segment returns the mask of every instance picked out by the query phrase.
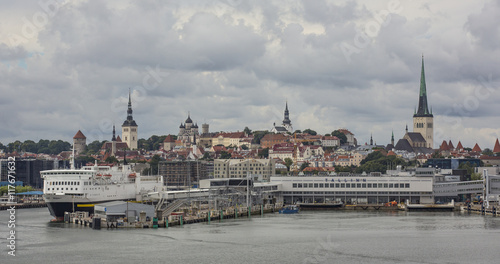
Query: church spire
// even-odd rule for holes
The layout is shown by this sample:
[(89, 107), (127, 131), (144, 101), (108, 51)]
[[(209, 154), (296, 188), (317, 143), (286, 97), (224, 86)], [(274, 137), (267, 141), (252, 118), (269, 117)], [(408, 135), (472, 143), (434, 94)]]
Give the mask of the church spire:
[(112, 141), (116, 141), (115, 130), (115, 126), (113, 123)]
[(420, 82), (419, 103), (417, 112), (414, 115), (414, 117), (422, 117), (426, 116), (431, 117), (433, 116), (431, 112), (429, 111), (427, 99), (426, 86), (425, 78), (424, 61), (423, 55), (422, 55), (421, 76)]
[(129, 87), (129, 98), (128, 102), (127, 117), (122, 126), (138, 126), (133, 118), (132, 113), (133, 113), (131, 101), (131, 92)]
[(394, 147), (394, 133), (392, 130), (391, 143)]

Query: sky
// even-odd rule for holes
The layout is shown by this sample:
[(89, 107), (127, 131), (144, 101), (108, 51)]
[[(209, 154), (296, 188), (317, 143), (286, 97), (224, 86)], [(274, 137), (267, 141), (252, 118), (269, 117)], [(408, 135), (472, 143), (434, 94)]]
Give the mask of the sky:
[(126, 116), (129, 89), (140, 138), (178, 133), (180, 124), (189, 116), (199, 125), (208, 123), (211, 131), (271, 130), (273, 123), (281, 124), (286, 101), (294, 129), (303, 130), (309, 128), (323, 134), (345, 127), (354, 133), (360, 144), (368, 143), (371, 135), (377, 144), (388, 144), (393, 130), (396, 140), (403, 137), (406, 124), (412, 132), (412, 116), (418, 104), (421, 63), (424, 55), (428, 101), (434, 115), (434, 148), (444, 140), (472, 148), (477, 141), (481, 148), (492, 148), (500, 133), (499, 119), (500, 107), (500, 24), (498, 20), (500, 1), (278, 1), (209, 0), (161, 1), (84, 1), (43, 0), (39, 1), (0, 1), (0, 142), (4, 144), (18, 140), (61, 139), (70, 142), (79, 129), (87, 136), (87, 142), (111, 139), (112, 124), (120, 131)]

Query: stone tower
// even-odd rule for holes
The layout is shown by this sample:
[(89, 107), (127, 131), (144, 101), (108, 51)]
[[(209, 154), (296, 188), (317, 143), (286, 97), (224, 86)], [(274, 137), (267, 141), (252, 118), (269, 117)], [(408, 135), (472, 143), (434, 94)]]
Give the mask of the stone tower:
[(122, 141), (127, 143), (128, 148), (132, 150), (133, 150), (137, 149), (138, 143), (137, 145), (138, 139), (138, 134), (137, 130), (138, 126), (132, 116), (132, 111), (131, 100), (130, 89), (129, 91), (129, 99), (127, 113), (127, 118), (124, 122), (122, 126)]
[(75, 135), (73, 138), (73, 144), (75, 151), (75, 155), (77, 156), (79, 155), (86, 150), (86, 138), (83, 133), (79, 130)]
[(413, 120), (413, 126), (414, 124), (413, 132), (417, 132), (421, 134), (426, 141), (426, 147), (433, 149), (433, 116), (432, 111), (433, 110), (429, 111), (427, 99), (426, 86), (425, 79), (424, 64), (423, 55), (422, 58), (422, 64), (421, 71), (420, 88), (418, 110), (414, 113)]

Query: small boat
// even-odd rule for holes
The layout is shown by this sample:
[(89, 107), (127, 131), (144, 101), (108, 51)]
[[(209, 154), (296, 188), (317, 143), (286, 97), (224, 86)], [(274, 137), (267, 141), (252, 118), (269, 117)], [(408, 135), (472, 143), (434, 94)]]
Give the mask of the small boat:
[(136, 173), (131, 173), (127, 176), (130, 178), (136, 178)]
[(102, 176), (102, 174), (98, 173), (94, 176), (97, 178), (101, 178)]
[(113, 176), (110, 174), (104, 174), (103, 177), (107, 178), (111, 178)]
[(279, 213), (282, 214), (294, 214), (299, 212), (299, 206), (295, 205), (289, 205), (287, 206), (286, 206), (279, 210)]

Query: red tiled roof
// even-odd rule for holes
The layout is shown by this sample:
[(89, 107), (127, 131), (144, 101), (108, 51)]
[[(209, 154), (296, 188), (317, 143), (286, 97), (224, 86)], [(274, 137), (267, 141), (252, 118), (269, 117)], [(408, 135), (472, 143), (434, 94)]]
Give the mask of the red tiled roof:
[(495, 153), (500, 153), (500, 144), (498, 138), (497, 138), (493, 151)]
[(446, 151), (450, 149), (446, 141), (444, 139), (439, 149), (442, 151)]
[(168, 135), (164, 140), (163, 142), (168, 143), (174, 143), (175, 141), (174, 137), (172, 135)]
[(78, 131), (73, 138), (74, 139), (86, 139), (86, 138), (83, 133), (79, 130)]
[(464, 148), (461, 143), (460, 140), (459, 142), (456, 149), (459, 150), (465, 149)]
[(448, 146), (450, 150), (454, 149), (454, 146), (451, 140), (449, 140)]
[(476, 143), (473, 149), (471, 150), (474, 152), (482, 152), (481, 148), (479, 147), (477, 143)]

